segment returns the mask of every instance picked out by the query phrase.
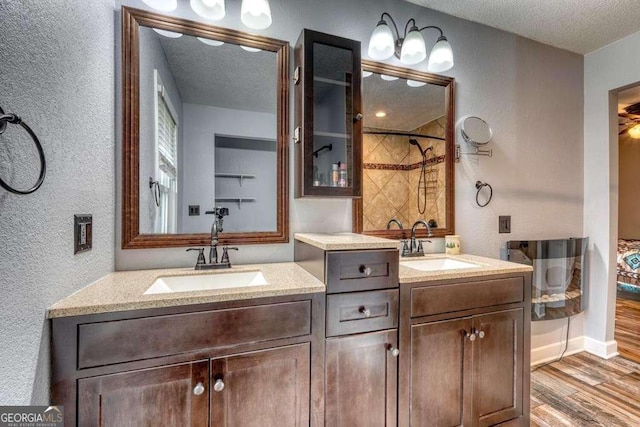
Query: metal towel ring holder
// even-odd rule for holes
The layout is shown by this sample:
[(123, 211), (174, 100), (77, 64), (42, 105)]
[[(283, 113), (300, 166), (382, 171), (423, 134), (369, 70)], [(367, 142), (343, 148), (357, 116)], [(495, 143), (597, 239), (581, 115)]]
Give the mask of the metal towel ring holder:
[(0, 178), (0, 186), (9, 192), (20, 195), (25, 195), (30, 194), (38, 190), (44, 181), (46, 174), (46, 160), (43, 148), (38, 138), (30, 127), (25, 123), (22, 120), (19, 116), (11, 113), (5, 114), (3, 109), (0, 106), (0, 136), (4, 133), (8, 124), (13, 124), (20, 125), (30, 136), (34, 142), (38, 151), (41, 167), (39, 177), (35, 185), (31, 188), (27, 190), (19, 190), (12, 187)]
[[(493, 194), (493, 191), (491, 185), (485, 182), (485, 183), (478, 181), (477, 180), (475, 186), (477, 190), (476, 195), (476, 203), (481, 207), (485, 207), (491, 202)], [(484, 187), (488, 187), (490, 192), (488, 200), (483, 204), (479, 202), (479, 196), (480, 192)]]

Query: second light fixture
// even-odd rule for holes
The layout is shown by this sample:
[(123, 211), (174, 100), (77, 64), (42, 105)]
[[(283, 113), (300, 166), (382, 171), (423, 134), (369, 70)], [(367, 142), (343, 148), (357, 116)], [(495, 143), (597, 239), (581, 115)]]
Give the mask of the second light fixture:
[[(452, 68), (454, 64), (452, 49), (442, 30), (436, 26), (426, 26), (418, 29), (414, 18), (410, 19), (405, 26), (403, 35), (401, 35), (395, 22), (391, 16), (385, 12), (378, 23), (371, 36), (369, 44), (368, 53), (371, 58), (377, 60), (390, 59), (394, 54), (403, 63), (409, 65), (417, 64), (427, 59), (425, 42), (421, 32), (428, 29), (433, 29), (439, 31), (440, 35), (429, 56), (427, 69), (432, 72), (443, 72)], [(384, 17), (389, 19), (393, 25), (394, 33)]]

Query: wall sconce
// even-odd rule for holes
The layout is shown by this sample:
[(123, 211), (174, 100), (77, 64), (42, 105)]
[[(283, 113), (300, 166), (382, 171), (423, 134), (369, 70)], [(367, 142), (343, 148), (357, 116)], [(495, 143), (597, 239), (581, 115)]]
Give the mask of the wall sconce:
[[(272, 23), (270, 7), (268, 0), (242, 0), (241, 9), (241, 19), (243, 24), (252, 29), (260, 30), (268, 28)], [(193, 11), (203, 18), (210, 20), (219, 20), (224, 18), (226, 13), (225, 0), (190, 0), (190, 4)], [(177, 0), (143, 0), (147, 5), (157, 10), (165, 12), (171, 12), (177, 8)]]
[[(385, 12), (378, 23), (371, 36), (369, 44), (368, 53), (371, 58), (377, 60), (385, 60), (395, 55), (403, 64), (412, 65), (420, 63), (426, 59), (426, 45), (421, 32), (427, 29), (434, 29), (439, 31), (440, 35), (429, 56), (427, 69), (432, 72), (443, 72), (452, 68), (454, 64), (453, 53), (450, 45), (442, 30), (436, 26), (417, 27), (415, 19), (411, 18), (406, 24), (402, 38), (395, 22), (391, 16)], [(384, 17), (386, 16), (390, 20), (395, 31), (395, 36)]]

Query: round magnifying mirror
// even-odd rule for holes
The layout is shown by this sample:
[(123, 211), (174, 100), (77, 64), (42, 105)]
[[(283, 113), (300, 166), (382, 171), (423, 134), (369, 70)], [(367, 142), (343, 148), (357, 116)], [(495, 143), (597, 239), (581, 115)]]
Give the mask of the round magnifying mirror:
[(461, 130), (462, 137), (466, 142), (475, 146), (481, 146), (486, 144), (492, 140), (492, 131), (487, 122), (479, 117), (471, 116), (464, 119), (462, 123)]

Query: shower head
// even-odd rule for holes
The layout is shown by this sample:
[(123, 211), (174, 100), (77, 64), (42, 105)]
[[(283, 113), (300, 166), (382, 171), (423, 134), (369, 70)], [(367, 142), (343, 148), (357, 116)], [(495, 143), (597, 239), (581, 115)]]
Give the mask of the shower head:
[(426, 152), (432, 149), (432, 147), (429, 147), (425, 150), (424, 150), (416, 139), (412, 138), (410, 138), (409, 141), (410, 145), (414, 145), (417, 146), (420, 151), (420, 152), (423, 157), (426, 156)]

